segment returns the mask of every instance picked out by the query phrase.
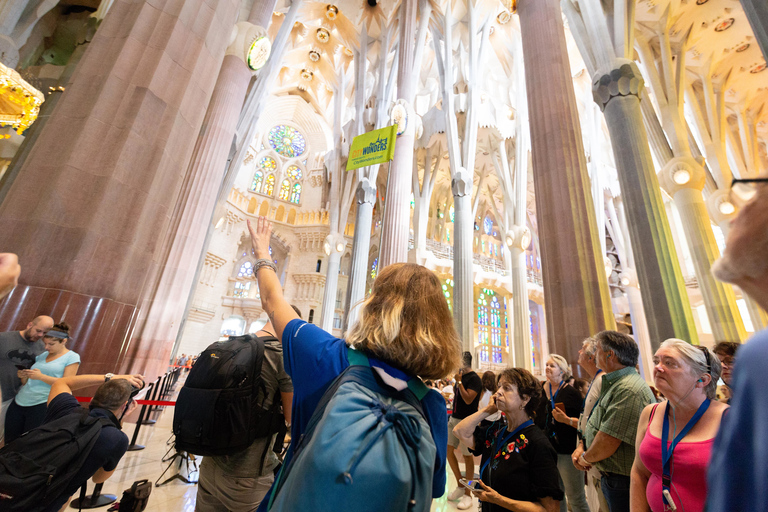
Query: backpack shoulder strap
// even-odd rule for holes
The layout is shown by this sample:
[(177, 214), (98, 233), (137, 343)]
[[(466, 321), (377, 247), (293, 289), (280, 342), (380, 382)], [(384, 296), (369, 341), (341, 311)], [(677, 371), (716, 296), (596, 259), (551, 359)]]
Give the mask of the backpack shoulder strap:
[(418, 399), (421, 402), (426, 396), (429, 390), (429, 389), (423, 382), (419, 377), (413, 377), (407, 382), (408, 388)]
[(347, 346), (347, 356), (350, 366), (362, 366), (369, 367), (371, 366), (368, 358), (366, 355), (359, 351)]

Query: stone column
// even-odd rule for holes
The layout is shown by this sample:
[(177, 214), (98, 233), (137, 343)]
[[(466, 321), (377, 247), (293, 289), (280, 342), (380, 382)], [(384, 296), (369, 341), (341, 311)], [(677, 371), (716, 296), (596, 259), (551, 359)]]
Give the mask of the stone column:
[[(730, 227), (730, 223), (737, 215), (738, 211), (728, 199), (729, 192), (725, 190), (718, 190), (710, 195), (706, 202), (707, 208), (711, 218), (720, 228), (724, 236), (727, 238)], [(768, 325), (768, 316), (764, 310), (747, 294), (742, 292), (742, 296), (746, 304), (749, 315), (755, 332), (765, 329)]]
[(640, 106), (640, 95), (644, 86), (642, 76), (635, 62), (624, 59), (614, 59), (610, 70), (598, 70), (593, 80), (593, 97), (604, 113), (612, 144), (625, 211), (631, 244), (634, 252), (637, 277), (643, 291), (642, 300), (648, 323), (649, 335), (654, 351), (664, 339), (677, 338), (696, 343), (698, 338), (682, 273), (680, 268), (649, 147)]
[(347, 298), (347, 327), (353, 327), (359, 318), (360, 310), (360, 303), (365, 297), (366, 278), (368, 270), (368, 263), (373, 213), (376, 196), (376, 190), (375, 183), (364, 177), (358, 182), (356, 194), (357, 210), (353, 244), (353, 251)]
[(341, 257), (346, 247), (346, 243), (342, 235), (335, 235), (331, 234), (326, 239), (326, 251), (328, 254), (327, 262), (326, 279), (321, 309), (320, 327), (327, 332), (332, 332), (335, 314), (338, 286), (338, 279)]
[[(215, 70), (221, 66), (240, 3), (235, 0), (193, 0), (161, 4), (138, 0), (116, 0), (89, 47), (0, 208), (0, 225), (13, 227), (0, 230), (0, 247), (19, 254), (24, 270), (20, 284), (0, 307), (0, 330), (16, 329), (38, 314), (48, 314), (72, 324), (75, 342), (72, 347), (83, 359), (82, 373), (106, 372), (128, 367), (130, 333), (135, 329), (142, 296), (146, 294), (151, 269), (158, 264), (186, 167), (193, 150), (215, 82)], [(167, 362), (159, 351), (152, 356), (159, 365)]]
[(768, 4), (763, 0), (741, 0), (741, 4), (752, 28), (755, 37), (762, 51), (764, 58), (768, 61)]
[(541, 248), (548, 337), (551, 351), (562, 355), (575, 366), (583, 338), (602, 330), (615, 328), (604, 265), (597, 236), (595, 216), (583, 148), (560, 7), (558, 0), (522, 0), (518, 6), (521, 27), (529, 111), (537, 217)]
[(631, 268), (624, 268), (620, 276), (620, 280), (627, 296), (632, 322), (633, 335), (638, 346), (640, 355), (639, 359), (640, 373), (643, 378), (648, 382), (652, 382), (653, 378), (653, 355), (655, 351), (651, 346), (648, 325), (647, 316), (645, 312), (643, 300), (636, 272)]
[(688, 157), (676, 157), (669, 161), (660, 174), (660, 183), (673, 198), (679, 213), (694, 266), (695, 272), (715, 339), (719, 341), (740, 342), (745, 339), (746, 335), (738, 308), (735, 301), (735, 295), (732, 286), (715, 280), (710, 271), (711, 265), (720, 255), (702, 193), (705, 181), (705, 171), (695, 159)]
[(471, 173), (461, 167), (454, 175), (451, 185), (454, 201), (454, 234), (453, 241), (454, 255), (453, 278), (454, 282), (453, 299), (453, 314), (459, 334), (463, 344), (463, 350), (475, 353), (474, 321), (475, 315), (473, 263), (474, 245), (474, 225), (472, 200), (473, 178)]
[(515, 226), (512, 231), (519, 234), (509, 248), (511, 261), (512, 297), (513, 305), (511, 319), (513, 327), (513, 333), (512, 342), (513, 346), (514, 366), (533, 370), (530, 333), (530, 317), (527, 287), (527, 270), (525, 262), (524, 250), (530, 243), (530, 233), (526, 227)]
[(416, 120), (412, 106), (415, 94), (415, 84), (413, 78), (414, 69), (416, 24), (418, 0), (403, 0), (400, 7), (400, 37), (397, 85), (397, 96), (407, 111), (407, 129), (397, 137), (394, 156), (388, 170), (388, 178), (382, 222), (382, 231), (380, 249), (379, 268), (383, 269), (389, 264), (407, 261), (410, 215), (410, 199)]

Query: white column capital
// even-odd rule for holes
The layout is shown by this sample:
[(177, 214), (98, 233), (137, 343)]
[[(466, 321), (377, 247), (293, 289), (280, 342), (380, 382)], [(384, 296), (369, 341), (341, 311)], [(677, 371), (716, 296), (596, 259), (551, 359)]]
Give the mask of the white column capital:
[(355, 192), (357, 204), (361, 204), (366, 203), (373, 204), (375, 201), (377, 188), (375, 183), (365, 176), (358, 183), (356, 194)]
[(635, 269), (626, 267), (622, 269), (622, 271), (619, 276), (619, 281), (623, 287), (627, 288), (628, 287), (635, 288), (639, 289), (639, 282), (637, 274)]
[(451, 181), (451, 187), (453, 195), (456, 196), (461, 197), (472, 194), (473, 182), (473, 176), (464, 167), (460, 167), (454, 174)]
[(712, 220), (719, 226), (720, 226), (736, 217), (738, 210), (734, 204), (729, 200), (729, 191), (720, 189), (711, 194), (706, 201), (707, 209)]
[(240, 59), (247, 65), (250, 70), (254, 72), (258, 70), (266, 64), (271, 52), (271, 42), (268, 37), (266, 29), (248, 22), (244, 21), (238, 23), (233, 27), (229, 45), (226, 51), (226, 55), (231, 55)]
[(531, 233), (527, 226), (519, 226), (515, 225), (510, 228), (505, 235), (505, 242), (511, 252), (519, 254), (525, 251), (530, 244), (531, 240)]
[(612, 98), (619, 96), (635, 96), (639, 99), (644, 86), (644, 81), (638, 66), (635, 62), (627, 59), (619, 58), (613, 60), (610, 65), (596, 72), (593, 78), (593, 98), (603, 112), (607, 104)]
[(658, 176), (660, 185), (673, 197), (677, 192), (687, 189), (692, 189), (702, 191), (705, 184), (705, 173), (702, 163), (691, 157), (675, 157), (666, 164)]

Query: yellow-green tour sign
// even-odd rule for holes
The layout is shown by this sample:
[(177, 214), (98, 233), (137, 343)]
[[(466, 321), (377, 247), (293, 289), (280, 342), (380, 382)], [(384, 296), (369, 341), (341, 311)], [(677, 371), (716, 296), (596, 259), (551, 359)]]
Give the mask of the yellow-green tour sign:
[(353, 139), (347, 163), (346, 170), (352, 170), (367, 166), (386, 162), (392, 160), (394, 153), (397, 125), (393, 125), (381, 129), (359, 135)]

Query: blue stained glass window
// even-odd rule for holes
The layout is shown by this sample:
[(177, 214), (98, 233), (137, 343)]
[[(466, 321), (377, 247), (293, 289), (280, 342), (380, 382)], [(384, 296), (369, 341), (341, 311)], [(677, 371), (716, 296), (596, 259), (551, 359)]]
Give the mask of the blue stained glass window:
[(279, 154), (287, 158), (293, 158), (299, 156), (305, 152), (306, 148), (306, 142), (304, 136), (297, 130), (291, 127), (284, 125), (277, 125), (269, 131), (268, 139), (270, 146)]
[(296, 180), (301, 180), (303, 176), (301, 169), (297, 166), (293, 165), (289, 167), (288, 168), (286, 172), (289, 178), (290, 178), (295, 181)]
[(370, 275), (372, 279), (375, 279), (377, 275), (377, 272), (378, 258), (375, 258), (372, 264)]
[(251, 277), (253, 274), (253, 264), (249, 261), (245, 261), (241, 266), (238, 272), (237, 278), (242, 278)]
[(490, 235), (492, 231), (493, 226), (493, 222), (491, 221), (490, 217), (486, 216), (483, 223), (484, 231), (486, 235)]
[(292, 188), (292, 191), (290, 201), (293, 203), (298, 204), (300, 201), (301, 194), (302, 188), (301, 184), (297, 183), (295, 183)]
[(257, 171), (254, 175), (253, 181), (250, 190), (254, 192), (258, 192), (261, 190), (263, 179), (263, 174), (261, 171)]
[(236, 282), (235, 285), (234, 296), (237, 297), (244, 298), (248, 296), (248, 292), (251, 286), (251, 282)]

